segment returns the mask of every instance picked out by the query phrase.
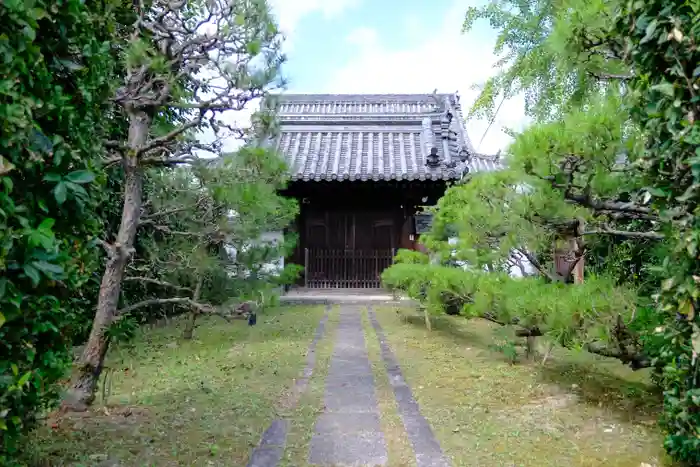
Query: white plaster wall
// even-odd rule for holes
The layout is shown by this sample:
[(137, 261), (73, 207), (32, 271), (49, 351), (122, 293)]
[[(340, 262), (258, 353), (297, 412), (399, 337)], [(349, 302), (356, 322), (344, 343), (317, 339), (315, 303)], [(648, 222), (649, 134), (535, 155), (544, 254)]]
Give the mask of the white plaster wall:
[[(523, 277), (521, 270), (517, 267), (511, 267), (508, 274), (512, 277)], [(525, 259), (523, 259), (523, 265), (525, 270), (527, 274), (531, 274), (535, 272), (535, 268)], [(449, 237), (448, 240), (448, 244), (452, 245), (456, 245), (458, 241), (457, 237)], [(468, 264), (463, 261), (457, 261), (457, 264), (464, 269), (468, 269)], [(434, 257), (430, 259), (432, 263), (436, 263), (438, 259)], [(452, 255), (456, 254), (456, 250), (453, 250)]]
[[(275, 245), (282, 243), (284, 240), (284, 235), (282, 231), (273, 231), (271, 232), (267, 232), (262, 234), (259, 241), (262, 243), (265, 243)], [(270, 273), (279, 273), (284, 267), (284, 257), (280, 257), (275, 261), (271, 262), (264, 265), (263, 268), (264, 271)]]
[[(276, 244), (281, 243), (284, 239), (284, 235), (282, 231), (263, 232), (256, 244)], [(284, 257), (283, 256), (262, 266), (262, 270), (266, 273), (273, 274), (279, 273), (284, 267)], [(237, 252), (234, 246), (228, 245), (225, 248), (231, 258), (235, 259)]]

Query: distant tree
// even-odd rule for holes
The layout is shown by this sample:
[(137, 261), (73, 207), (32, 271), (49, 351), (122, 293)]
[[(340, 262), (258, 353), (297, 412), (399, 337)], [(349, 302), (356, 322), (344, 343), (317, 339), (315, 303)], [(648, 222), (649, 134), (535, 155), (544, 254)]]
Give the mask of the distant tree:
[(277, 191), (284, 187), (287, 171), (282, 159), (264, 148), (244, 147), (240, 151), (213, 160), (201, 161), (190, 166), (155, 172), (148, 178), (152, 188), (141, 218), (140, 249), (127, 267), (124, 282), (142, 285), (149, 296), (135, 301), (126, 296), (117, 316), (121, 319), (142, 309), (174, 304), (192, 314), (184, 332), (184, 338), (191, 338), (197, 315), (214, 313), (226, 318), (235, 317), (235, 305), (228, 302), (233, 298), (239, 301), (250, 298), (251, 291), (261, 292), (285, 275), (283, 271), (259, 271), (264, 265), (284, 257), (292, 239), (273, 245), (261, 243), (261, 235), (267, 232), (281, 231), (291, 223), (298, 211), (295, 201), (281, 197)]
[[(144, 172), (150, 167), (171, 166), (195, 161), (202, 151), (219, 152), (220, 138), (206, 145), (194, 138), (197, 132), (207, 128), (220, 137), (223, 130), (243, 138), (245, 132), (242, 128), (226, 123), (222, 114), (243, 109), (277, 83), (279, 68), (284, 58), (280, 54), (281, 36), (264, 0), (233, 2), (225, 0), (197, 0), (193, 1), (156, 1), (136, 4), (137, 18), (131, 30), (124, 54), (125, 80), (114, 97), (128, 122), (128, 139), (107, 141), (115, 154), (108, 162), (121, 164), (124, 176), (123, 207), (116, 238), (103, 240), (107, 258), (98, 298), (93, 326), (83, 352), (72, 388), (65, 402), (67, 408), (83, 409), (92, 402), (108, 346), (107, 330), (117, 315), (122, 285), (127, 265), (134, 252), (134, 243), (142, 215)], [(269, 121), (265, 115), (260, 115), (259, 124)]]
[[(477, 18), (488, 19), (499, 32), (496, 53), (503, 53), (500, 72), (486, 84), (472, 112), (493, 117), (499, 106), (499, 100), (523, 93), (527, 111), (536, 124), (518, 136), (509, 150), (511, 171), (520, 175), (505, 182), (526, 184), (532, 190), (525, 196), (508, 204), (494, 207), (489, 214), (491, 231), (478, 227), (469, 235), (474, 239), (497, 238), (500, 245), (536, 241), (528, 227), (552, 225), (549, 205), (536, 198), (547, 191), (578, 210), (585, 222), (579, 224), (581, 236), (594, 244), (592, 249), (584, 244), (584, 252), (596, 249), (597, 272), (611, 272), (617, 282), (637, 286), (641, 300), (633, 319), (638, 323), (636, 335), (653, 357), (664, 392), (665, 409), (662, 424), (667, 431), (665, 447), (673, 457), (692, 466), (700, 464), (700, 388), (700, 321), (696, 312), (699, 290), (697, 214), (700, 171), (696, 170), (700, 132), (698, 124), (700, 76), (698, 45), (700, 38), (700, 8), (697, 2), (621, 0), (565, 3), (548, 0), (524, 1), (490, 1), (485, 7), (469, 9), (465, 23), (467, 30)], [(498, 208), (508, 212), (501, 226), (517, 225), (517, 230), (506, 229), (506, 237), (496, 228)], [(488, 194), (488, 186), (481, 186), (481, 194)]]
[[(659, 350), (655, 330), (662, 320), (654, 312), (651, 291), (659, 276), (649, 267), (661, 261), (653, 252), (663, 250), (665, 233), (660, 217), (650, 204), (651, 197), (640, 162), (644, 159), (646, 134), (632, 116), (636, 98), (627, 84), (636, 71), (620, 48), (626, 38), (610, 35), (618, 9), (627, 2), (619, 1), (561, 3), (548, 0), (528, 2), (498, 0), (468, 11), (464, 26), (467, 30), (479, 19), (486, 19), (499, 31), (495, 53), (501, 57), (496, 74), (484, 86), (470, 113), (494, 118), (503, 100), (522, 93), (532, 125), (514, 137), (505, 157), (507, 169), (499, 173), (473, 175), (463, 184), (451, 187), (437, 205), (433, 228), (423, 243), (446, 265), (449, 261), (469, 265), (476, 275), (454, 276), (449, 270), (432, 267), (401, 266), (386, 278), (397, 283), (411, 282), (405, 275), (411, 273), (422, 276), (426, 288), (442, 287), (442, 292), (426, 290), (423, 294), (441, 309), (461, 302), (473, 313), (503, 324), (518, 324), (526, 337), (546, 333), (565, 346), (575, 341), (596, 353), (613, 356), (636, 367), (648, 366)], [(504, 273), (525, 258), (545, 280), (482, 279), (482, 271)], [(562, 288), (561, 283), (575, 282), (574, 270), (584, 259), (593, 261), (598, 278), (588, 278), (583, 288)], [(592, 249), (619, 257), (632, 252), (636, 255), (627, 261), (607, 264), (604, 257), (587, 255)], [(474, 307), (475, 283), (493, 309)], [(599, 294), (628, 297), (617, 305), (601, 303)], [(518, 303), (513, 297), (539, 297), (541, 301)], [(631, 274), (626, 265), (643, 263), (638, 274)], [(644, 294), (628, 295), (644, 282)]]

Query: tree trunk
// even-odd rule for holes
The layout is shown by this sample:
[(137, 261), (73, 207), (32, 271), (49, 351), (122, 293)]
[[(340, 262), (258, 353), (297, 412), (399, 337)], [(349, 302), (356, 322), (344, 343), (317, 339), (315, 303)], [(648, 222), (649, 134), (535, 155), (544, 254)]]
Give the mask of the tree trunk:
[(536, 337), (532, 335), (528, 335), (526, 338), (526, 357), (529, 361), (530, 360), (534, 358), (535, 350)]
[(556, 241), (554, 253), (555, 267), (556, 273), (563, 278), (566, 283), (571, 283), (576, 284), (583, 283), (584, 277), (584, 257), (579, 245), (577, 237), (566, 237)]
[(423, 307), (424, 315), (425, 322), (427, 330), (430, 332), (432, 331), (432, 328), (430, 319), (430, 315), (427, 307)]
[(138, 111), (131, 114), (129, 132), (129, 147), (133, 150), (124, 158), (125, 182), (122, 215), (116, 241), (109, 249), (107, 262), (101, 283), (93, 326), (79, 363), (77, 374), (73, 380), (72, 387), (64, 401), (63, 408), (69, 410), (85, 410), (95, 400), (95, 394), (109, 344), (106, 331), (116, 316), (125, 267), (132, 252), (138, 226), (142, 204), (142, 194), (143, 174), (139, 164), (136, 149), (143, 146), (147, 140), (151, 119), (146, 113)]
[[(194, 308), (190, 313), (189, 319), (187, 320), (183, 334), (183, 339), (188, 340), (192, 339), (198, 313)], [(203, 282), (203, 280), (200, 276), (196, 285), (195, 290), (193, 294), (193, 301), (197, 302), (201, 294), (201, 290)]]

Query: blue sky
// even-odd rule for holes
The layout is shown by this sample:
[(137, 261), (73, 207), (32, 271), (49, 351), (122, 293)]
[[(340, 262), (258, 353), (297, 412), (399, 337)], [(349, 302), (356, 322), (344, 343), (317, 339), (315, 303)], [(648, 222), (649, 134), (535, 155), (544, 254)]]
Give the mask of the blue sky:
[[(357, 56), (357, 48), (351, 38), (359, 31), (376, 31), (378, 41), (389, 50), (399, 50), (419, 47), (422, 41), (431, 35), (440, 24), (450, 3), (446, 0), (435, 1), (431, 8), (425, 6), (433, 2), (423, 0), (386, 0), (378, 1), (360, 3), (357, 7), (350, 7), (341, 14), (329, 17), (321, 11), (316, 11), (301, 19), (293, 38), (293, 48), (289, 54), (289, 65), (287, 70), (290, 80), (290, 87), (311, 90), (326, 87), (334, 71)], [(425, 29), (422, 34), (416, 34), (409, 29), (411, 22), (420, 17), (421, 27)]]
[[(492, 65), (496, 58), (492, 53), (496, 33), (485, 23), (479, 24), (470, 34), (461, 34), (461, 25), (467, 8), (484, 0), (270, 0), (282, 28), (288, 37), (287, 46), (288, 61), (286, 69), (290, 92), (331, 93), (430, 93), (436, 88), (441, 92), (460, 91), (466, 108), (478, 94), (471, 86), (484, 82), (494, 72)], [(480, 152), (493, 153), (507, 145), (509, 138), (500, 130), (504, 127), (521, 127), (523, 123), (522, 102), (516, 100), (505, 104), (479, 148)], [(473, 143), (478, 146), (489, 122), (470, 120), (467, 125)]]

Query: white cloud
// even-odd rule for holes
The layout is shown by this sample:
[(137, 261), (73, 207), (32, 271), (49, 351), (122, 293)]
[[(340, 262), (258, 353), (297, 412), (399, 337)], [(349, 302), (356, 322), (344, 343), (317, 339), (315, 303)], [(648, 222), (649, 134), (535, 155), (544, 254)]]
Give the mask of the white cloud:
[(377, 43), (378, 37), (376, 30), (371, 28), (361, 27), (354, 30), (346, 37), (346, 41), (350, 44), (355, 45), (361, 47), (368, 47), (372, 46)]
[(269, 0), (272, 9), (278, 20), (280, 28), (287, 38), (285, 45), (285, 50), (289, 51), (293, 45), (294, 34), (300, 21), (306, 16), (313, 13), (321, 12), (326, 19), (331, 19), (360, 4), (361, 0)]
[[(471, 87), (483, 83), (496, 72), (492, 67), (496, 59), (492, 52), (496, 33), (486, 37), (476, 32), (461, 35), (461, 26), (467, 9), (474, 1), (464, 0), (455, 0), (438, 29), (428, 28), (414, 15), (406, 16), (401, 24), (409, 36), (415, 38), (426, 37), (417, 46), (413, 43), (402, 49), (388, 48), (381, 43), (377, 31), (365, 28), (359, 28), (347, 37), (348, 42), (356, 46), (357, 56), (334, 73), (325, 89), (320, 89), (316, 92), (345, 93), (430, 93), (436, 88), (441, 92), (460, 92), (465, 114), (479, 93)], [(501, 129), (506, 128), (520, 129), (524, 125), (523, 100), (517, 98), (505, 102), (481, 144), (480, 141), (488, 126), (488, 121), (471, 119), (467, 124), (467, 129), (473, 143), (480, 152), (492, 154), (506, 147), (511, 140)]]
[[(283, 49), (287, 53), (291, 50), (295, 32), (300, 21), (305, 17), (311, 14), (320, 12), (325, 19), (331, 19), (354, 7), (358, 6), (362, 0), (268, 0), (273, 12), (277, 19), (280, 29), (286, 38)], [(250, 102), (243, 110), (224, 112), (219, 118), (228, 124), (240, 128), (249, 127), (252, 114), (259, 109), (260, 101)], [(241, 146), (242, 141), (234, 137), (228, 137), (223, 140), (223, 152), (233, 151)], [(200, 137), (204, 141), (214, 141), (213, 132), (209, 130), (204, 130)]]

